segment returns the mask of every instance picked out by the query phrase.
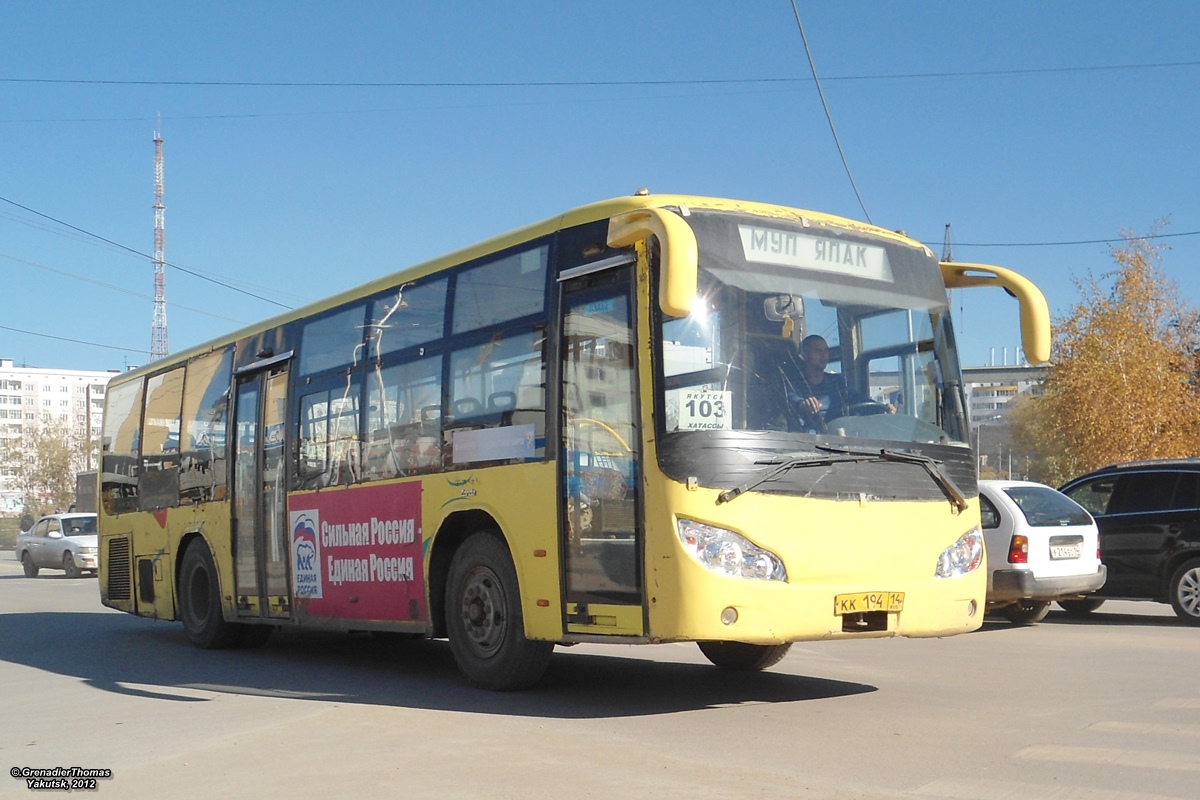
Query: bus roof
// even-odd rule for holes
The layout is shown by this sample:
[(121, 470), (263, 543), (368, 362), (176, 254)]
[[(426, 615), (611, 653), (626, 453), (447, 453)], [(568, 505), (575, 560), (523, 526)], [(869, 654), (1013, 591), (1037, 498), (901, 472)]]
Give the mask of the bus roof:
[(563, 229), (611, 217), (619, 213), (645, 208), (678, 207), (743, 213), (804, 222), (808, 225), (838, 227), (889, 238), (906, 245), (925, 247), (902, 232), (896, 232), (858, 221), (820, 212), (758, 202), (688, 195), (662, 194), (639, 194), (614, 198), (585, 205), (430, 260), (383, 275), (366, 283), (263, 320), (114, 377), (110, 386), (158, 371), (169, 365), (225, 347), (239, 340), (309, 316), (333, 307), (454, 266)]

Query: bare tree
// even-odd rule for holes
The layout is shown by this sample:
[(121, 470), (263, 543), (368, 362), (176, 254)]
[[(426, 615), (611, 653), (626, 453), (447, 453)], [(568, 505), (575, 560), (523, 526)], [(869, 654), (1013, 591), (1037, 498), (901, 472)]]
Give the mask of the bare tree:
[(95, 453), (89, 454), (90, 442), (74, 433), (67, 421), (52, 419), (25, 426), (21, 438), (10, 443), (3, 457), (4, 464), (13, 471), (15, 484), (24, 496), (24, 512), (35, 517), (58, 510), (66, 510), (74, 501), (77, 473), (85, 469), (88, 463), (94, 462)]

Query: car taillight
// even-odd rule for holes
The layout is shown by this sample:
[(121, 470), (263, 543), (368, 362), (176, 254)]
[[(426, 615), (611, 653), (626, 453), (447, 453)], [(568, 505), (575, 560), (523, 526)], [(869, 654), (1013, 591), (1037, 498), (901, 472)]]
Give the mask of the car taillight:
[(1010, 546), (1008, 556), (1008, 562), (1014, 564), (1023, 564), (1028, 563), (1028, 538), (1024, 535), (1017, 534), (1011, 537)]

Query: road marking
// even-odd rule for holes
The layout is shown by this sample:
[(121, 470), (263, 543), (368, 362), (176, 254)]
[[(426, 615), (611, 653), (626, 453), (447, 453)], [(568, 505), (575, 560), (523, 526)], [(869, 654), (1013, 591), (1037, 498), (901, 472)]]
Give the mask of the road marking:
[(1200, 772), (1200, 755), (1106, 748), (1047, 745), (1030, 746), (1017, 752), (1014, 757), (1031, 760), (1104, 765), (1148, 769), (1158, 769), (1193, 772)]
[(1200, 698), (1165, 698), (1155, 702), (1155, 707), (1162, 708), (1185, 709), (1195, 709), (1200, 708)]
[(1143, 723), (1112, 721), (1104, 721), (1087, 726), (1088, 730), (1104, 732), (1151, 734), (1159, 735), (1193, 737), (1200, 737), (1200, 725), (1189, 724)]
[(982, 779), (964, 780), (944, 779), (929, 783), (916, 790), (915, 795), (923, 797), (946, 798), (954, 800), (1188, 800), (1179, 796), (1108, 790), (1078, 786), (1047, 785)]

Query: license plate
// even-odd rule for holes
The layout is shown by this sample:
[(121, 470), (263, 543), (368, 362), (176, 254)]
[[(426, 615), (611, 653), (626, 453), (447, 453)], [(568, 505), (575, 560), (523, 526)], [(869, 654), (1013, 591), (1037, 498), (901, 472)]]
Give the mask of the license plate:
[(1050, 557), (1053, 560), (1070, 559), (1078, 559), (1081, 555), (1081, 549), (1079, 545), (1050, 545)]
[(864, 593), (843, 594), (835, 596), (835, 615), (840, 615), (876, 611), (883, 611), (890, 612), (902, 610), (905, 596), (903, 592), (862, 592)]

